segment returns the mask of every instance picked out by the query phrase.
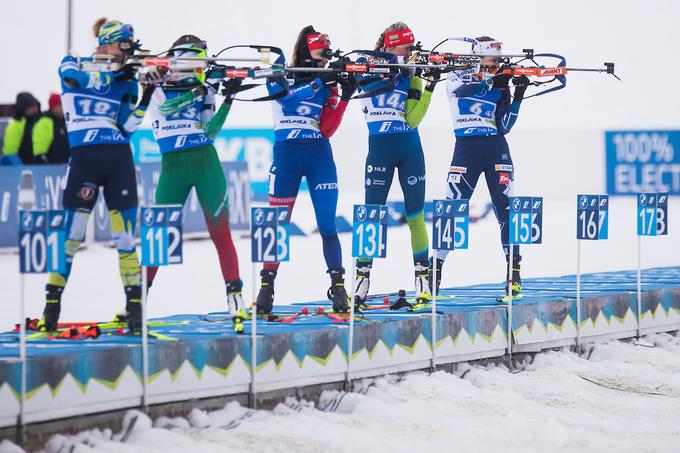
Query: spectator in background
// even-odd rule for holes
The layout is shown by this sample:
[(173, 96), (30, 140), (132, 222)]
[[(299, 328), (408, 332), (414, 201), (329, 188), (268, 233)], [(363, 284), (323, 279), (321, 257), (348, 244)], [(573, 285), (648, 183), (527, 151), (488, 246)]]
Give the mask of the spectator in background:
[(35, 124), (33, 130), (33, 152), (35, 156), (45, 156), (48, 164), (58, 164), (68, 162), (70, 152), (65, 120), (62, 108), (60, 94), (52, 93), (49, 98), (48, 104), (49, 110), (40, 117)]
[(40, 102), (30, 93), (26, 92), (21, 92), (16, 97), (14, 117), (7, 127), (5, 133), (3, 146), (4, 162), (11, 164), (34, 164), (47, 163), (46, 150), (40, 155), (34, 153), (34, 144), (33, 133), (34, 127), (41, 116)]

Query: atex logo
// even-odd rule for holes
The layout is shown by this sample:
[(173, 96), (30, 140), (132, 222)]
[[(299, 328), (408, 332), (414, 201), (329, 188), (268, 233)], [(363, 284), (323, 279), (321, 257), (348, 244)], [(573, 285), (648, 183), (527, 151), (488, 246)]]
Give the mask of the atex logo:
[(338, 189), (338, 184), (336, 183), (320, 183), (315, 186), (314, 190), (333, 190)]

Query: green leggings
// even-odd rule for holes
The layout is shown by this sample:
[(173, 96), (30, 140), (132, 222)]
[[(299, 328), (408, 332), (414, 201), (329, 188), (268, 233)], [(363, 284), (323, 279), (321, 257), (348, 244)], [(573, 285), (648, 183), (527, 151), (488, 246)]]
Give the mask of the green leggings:
[[(164, 154), (162, 158), (162, 169), (155, 195), (155, 204), (184, 204), (188, 197), (191, 189), (195, 188), (198, 199), (203, 210), (208, 230), (217, 250), (223, 276), (225, 282), (239, 279), (238, 261), (229, 226), (227, 186), (225, 177), (215, 148), (210, 144), (198, 147), (177, 151)], [(149, 281), (152, 282), (156, 270), (149, 272)]]

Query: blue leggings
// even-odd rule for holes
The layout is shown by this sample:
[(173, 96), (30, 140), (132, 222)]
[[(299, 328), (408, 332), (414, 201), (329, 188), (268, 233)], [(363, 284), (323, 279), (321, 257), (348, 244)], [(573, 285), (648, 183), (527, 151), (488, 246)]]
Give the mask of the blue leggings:
[[(269, 189), (269, 206), (288, 206), (292, 210), (295, 203), (303, 176), (306, 178), (314, 208), (317, 225), (323, 242), (323, 252), (328, 269), (342, 269), (342, 255), (340, 242), (338, 238), (336, 223), (336, 214), (338, 199), (338, 184), (336, 168), (330, 143), (327, 139), (301, 139), (276, 142), (274, 146), (274, 159), (270, 170)], [(264, 264), (265, 269), (278, 270), (278, 264)]]
[[(476, 187), (479, 177), (484, 174), (500, 229), (501, 243), (507, 259), (509, 252), (508, 238), (509, 234), (509, 198), (511, 194), (514, 171), (512, 160), (507, 142), (504, 135), (457, 137), (450, 169), (447, 178), (447, 199), (470, 199)], [(519, 246), (515, 244), (513, 254), (514, 261), (518, 263), (521, 259)], [(449, 252), (442, 250), (437, 252), (438, 258), (444, 259)]]

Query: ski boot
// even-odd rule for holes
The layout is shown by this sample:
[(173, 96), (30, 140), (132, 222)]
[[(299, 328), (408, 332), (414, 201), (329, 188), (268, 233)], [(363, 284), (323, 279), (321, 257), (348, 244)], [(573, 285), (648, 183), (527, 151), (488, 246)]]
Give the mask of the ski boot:
[(434, 288), (433, 281), (433, 277), (434, 271), (433, 263), (436, 263), (436, 293), (439, 294), (442, 276), (442, 271), (444, 260), (442, 260), (433, 256), (429, 260), (429, 272), (428, 281), (430, 288)]
[(334, 312), (339, 313), (344, 313), (348, 311), (348, 296), (344, 284), (344, 274), (345, 270), (342, 268), (337, 269), (331, 269), (326, 272), (331, 276), (331, 285), (327, 292), (327, 297), (332, 303)]
[[(514, 297), (521, 296), (521, 286), (520, 263), (521, 258), (519, 259), (513, 259), (512, 272), (512, 296)], [(509, 285), (510, 281), (509, 274), (509, 270), (506, 269), (506, 280), (505, 291), (506, 295), (509, 295)]]
[(427, 266), (423, 264), (415, 264), (415, 298), (418, 303), (429, 303), (432, 299), (429, 281), (430, 277), (429, 270)]
[(50, 284), (46, 284), (46, 304), (43, 312), (43, 316), (38, 325), (39, 330), (44, 331), (53, 331), (57, 330), (61, 306), (61, 299), (64, 287)]
[(370, 275), (371, 267), (366, 265), (362, 265), (357, 267), (355, 284), (354, 307), (355, 311), (358, 309), (366, 306), (366, 301), (370, 285)]
[(142, 311), (141, 290), (141, 286), (137, 285), (130, 286), (126, 286), (125, 289), (126, 299), (125, 318), (129, 332), (138, 333), (142, 331)]
[(234, 331), (241, 334), (244, 330), (244, 321), (248, 318), (242, 296), (242, 280), (234, 280), (226, 283), (227, 300), (229, 312), (234, 315), (233, 319), (234, 323)]
[(258, 314), (270, 314), (273, 308), (274, 294), (274, 283), (277, 273), (276, 271), (264, 269), (260, 272), (261, 278), (261, 286), (257, 297), (256, 304)]

